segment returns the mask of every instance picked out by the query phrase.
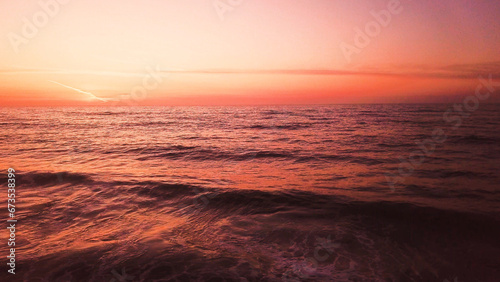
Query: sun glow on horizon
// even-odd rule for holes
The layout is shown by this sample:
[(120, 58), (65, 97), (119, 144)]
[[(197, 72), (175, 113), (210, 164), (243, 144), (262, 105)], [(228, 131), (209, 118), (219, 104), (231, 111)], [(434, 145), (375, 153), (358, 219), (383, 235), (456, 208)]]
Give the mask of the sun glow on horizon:
[[(239, 104), (294, 103), (430, 102), (438, 101), (473, 91), (478, 77), (491, 75), (497, 81), (500, 77), (499, 37), (491, 36), (500, 30), (500, 4), (487, 1), (409, 1), (385, 0), (352, 2), (336, 1), (248, 1), (225, 11), (222, 19), (211, 1), (105, 1), (69, 1), (43, 0), (39, 2), (12, 2), (1, 4), (0, 33), (5, 35), (0, 44), (0, 95), (3, 105), (18, 105), (87, 104), (91, 102), (102, 104), (128, 97), (136, 104)], [(348, 53), (341, 46), (349, 46)]]

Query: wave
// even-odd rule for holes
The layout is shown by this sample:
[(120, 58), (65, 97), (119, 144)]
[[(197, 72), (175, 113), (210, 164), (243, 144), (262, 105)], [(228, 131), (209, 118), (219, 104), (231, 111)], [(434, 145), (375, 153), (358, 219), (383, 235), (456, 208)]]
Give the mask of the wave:
[[(168, 183), (152, 181), (135, 182), (119, 181), (97, 181), (89, 174), (66, 172), (21, 172), (15, 175), (19, 178), (20, 185), (39, 186), (66, 184), (78, 184), (92, 186), (107, 187), (107, 193), (129, 193), (150, 198), (159, 202), (170, 200), (174, 203), (180, 204), (189, 202), (206, 203), (205, 208), (231, 213), (246, 214), (274, 213), (282, 211), (294, 211), (306, 209), (308, 214), (315, 215), (320, 212), (325, 215), (336, 216), (340, 215), (349, 216), (360, 215), (382, 217), (405, 220), (434, 220), (440, 217), (460, 219), (467, 217), (473, 217), (474, 212), (445, 210), (432, 207), (418, 206), (414, 204), (385, 201), (372, 202), (368, 201), (357, 201), (345, 196), (321, 194), (296, 190), (278, 191), (244, 190), (237, 190), (226, 188), (217, 188), (181, 183)], [(462, 191), (449, 191), (451, 196), (460, 198), (469, 196)], [(484, 190), (488, 195), (497, 195), (497, 192)], [(422, 187), (414, 187), (410, 185), (407, 189), (422, 190)], [(480, 190), (470, 195), (477, 198)], [(481, 219), (489, 217), (481, 214)], [(439, 195), (431, 195), (435, 198), (439, 198)]]
[(295, 130), (306, 129), (312, 127), (313, 124), (309, 123), (300, 123), (298, 124), (277, 125), (265, 125), (259, 124), (237, 128), (240, 129), (247, 129), (266, 130), (272, 129), (285, 130)]
[(475, 179), (473, 178), (478, 178), (489, 177), (494, 176), (485, 173), (472, 171), (468, 170), (456, 170), (440, 169), (428, 170), (420, 169), (415, 171), (416, 176), (422, 177), (425, 178), (442, 179), (460, 177), (465, 177)]
[[(161, 201), (169, 199), (176, 199), (182, 202), (189, 200), (199, 203), (205, 202), (204, 209), (221, 211), (225, 213), (245, 215), (251, 214), (272, 213), (287, 211), (291, 212), (307, 210), (307, 214), (314, 216), (354, 216), (360, 215), (412, 222), (420, 222), (427, 225), (429, 221), (452, 220), (458, 222), (462, 220), (468, 221), (468, 223), (459, 223), (463, 227), (477, 220), (491, 223), (500, 221), (500, 217), (496, 215), (488, 216), (469, 211), (461, 211), (442, 209), (434, 207), (421, 206), (406, 202), (382, 201), (359, 201), (345, 196), (321, 194), (296, 190), (280, 191), (240, 190), (227, 189), (206, 187), (176, 183), (165, 183), (150, 181), (138, 183), (126, 183), (122, 182), (119, 184), (131, 187), (127, 191)], [(500, 231), (500, 225), (497, 225)]]
[(391, 159), (373, 158), (364, 156), (342, 155), (318, 155), (314, 158), (326, 161), (339, 161), (356, 164), (370, 165), (371, 166), (383, 164), (397, 163), (399, 161), (395, 159)]
[(459, 136), (453, 136), (449, 138), (449, 142), (459, 143), (466, 144), (499, 144), (500, 140), (499, 138), (480, 136), (480, 135), (471, 134), (473, 135)]
[[(166, 183), (158, 181), (94, 181), (91, 175), (66, 173), (71, 182), (80, 179), (88, 186), (103, 188), (99, 194), (100, 204), (89, 209), (87, 203), (97, 200), (92, 190), (85, 194), (78, 194), (78, 202), (69, 201), (63, 205), (55, 200), (40, 205), (24, 207), (37, 214), (29, 218), (38, 222), (48, 215), (61, 217), (53, 222), (66, 222), (75, 229), (74, 218), (100, 229), (100, 225), (121, 222), (126, 225), (134, 224), (141, 213), (154, 213), (153, 219), (174, 217), (179, 222), (188, 222), (169, 230), (161, 225), (158, 230), (165, 230), (160, 234), (147, 231), (135, 239), (135, 229), (131, 234), (121, 233), (120, 242), (112, 236), (98, 234), (91, 238), (93, 247), (85, 249), (70, 249), (59, 252), (35, 253), (19, 263), (27, 269), (50, 269), (43, 274), (55, 281), (62, 281), (67, 273), (84, 277), (89, 281), (104, 281), (104, 277), (109, 277), (112, 270), (127, 266), (127, 273), (144, 276), (138, 281), (153, 281), (164, 278), (182, 277), (182, 281), (190, 281), (189, 276), (177, 273), (188, 266), (193, 276), (214, 277), (214, 281), (225, 281), (215, 278), (228, 277), (227, 265), (249, 264), (255, 255), (259, 263), (273, 264), (273, 269), (263, 275), (275, 271), (278, 278), (286, 269), (310, 256), (317, 244), (314, 239), (332, 235), (332, 240), (339, 243), (337, 253), (353, 261), (362, 262), (364, 257), (369, 257), (371, 262), (378, 255), (396, 256), (387, 269), (391, 269), (395, 261), (413, 254), (407, 246), (422, 248), (423, 252), (446, 252), (447, 261), (462, 253), (463, 249), (455, 247), (464, 244), (497, 246), (500, 233), (500, 215), (486, 215), (466, 210), (459, 211), (395, 201), (363, 201), (344, 196), (323, 194), (298, 190), (272, 191), (215, 188), (181, 183)], [(57, 181), (57, 173), (30, 172), (25, 174)], [(237, 276), (226, 281), (237, 281), (238, 276), (252, 277), (244, 271), (238, 271)], [(326, 270), (327, 275), (350, 270), (346, 268)], [(278, 281), (263, 276), (254, 281)], [(335, 253), (332, 257), (331, 265), (338, 266)], [(436, 276), (430, 275), (423, 281), (434, 281)], [(491, 257), (487, 263), (493, 262), (496, 254), (493, 250)], [(443, 249), (436, 249), (428, 242), (434, 242)], [(207, 253), (220, 255), (207, 260)], [(80, 263), (83, 258), (92, 264)], [(150, 223), (149, 218), (139, 229)], [(408, 281), (403, 279), (396, 279), (391, 281)], [(358, 281), (372, 281), (367, 278)], [(149, 266), (146, 272), (143, 265)]]
[(238, 161), (249, 161), (255, 159), (292, 159), (294, 158), (293, 154), (285, 152), (269, 151), (262, 151), (244, 152), (240, 153), (236, 152), (224, 151), (212, 149), (203, 149), (199, 148), (195, 150), (179, 150), (153, 154), (145, 154), (148, 156), (141, 156), (137, 158), (138, 160), (161, 159), (184, 160), (209, 161), (219, 160)]
[(368, 165), (372, 166), (381, 164), (396, 163), (399, 161), (395, 160), (367, 157), (363, 156), (343, 155), (316, 154), (314, 155), (304, 154), (301, 152), (278, 151), (262, 150), (242, 152), (224, 151), (213, 149), (207, 149), (197, 148), (192, 150), (186, 149), (176, 150), (160, 153), (151, 153), (143, 152), (143, 156), (138, 156), (137, 159), (142, 161), (156, 159), (162, 159), (204, 161), (239, 161), (264, 160), (286, 160), (298, 163), (303, 163), (318, 162), (322, 163), (341, 162)]
[(18, 179), (17, 184), (18, 186), (25, 185), (32, 185), (34, 184), (38, 186), (65, 184), (71, 183), (76, 184), (87, 184), (93, 182), (93, 181), (90, 175), (78, 173), (68, 172), (24, 172), (20, 171), (15, 175)]
[(411, 148), (415, 147), (415, 144), (407, 143), (397, 143), (393, 144), (385, 143), (381, 143), (377, 144), (377, 146), (385, 148), (401, 148), (405, 147), (407, 148)]

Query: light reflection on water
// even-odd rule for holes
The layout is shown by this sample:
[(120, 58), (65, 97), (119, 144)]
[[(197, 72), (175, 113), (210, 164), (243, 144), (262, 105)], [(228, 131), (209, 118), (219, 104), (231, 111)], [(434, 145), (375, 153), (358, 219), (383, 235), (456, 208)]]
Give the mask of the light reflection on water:
[[(19, 216), (23, 225), (19, 232), (19, 248), (29, 277), (46, 277), (58, 279), (69, 273), (77, 281), (110, 281), (112, 269), (120, 270), (124, 266), (138, 279), (149, 281), (162, 278), (190, 280), (200, 276), (239, 281), (239, 276), (250, 280), (278, 280), (305, 259), (314, 256), (316, 237), (330, 237), (341, 245), (310, 277), (322, 280), (380, 280), (409, 278), (469, 277), (480, 275), (486, 280), (493, 272), (485, 263), (470, 270), (462, 267), (480, 255), (493, 263), (499, 244), (490, 242), (498, 230), (481, 229), (498, 219), (499, 123), (498, 105), (486, 105), (476, 113), (440, 147), (407, 179), (404, 187), (391, 193), (384, 174), (396, 170), (402, 158), (417, 148), (415, 142), (427, 138), (434, 128), (447, 126), (441, 119), (447, 105), (347, 105), (343, 106), (287, 107), (133, 108), (54, 108), (0, 109), (0, 120), (2, 124), (0, 162), (19, 171)], [(475, 244), (479, 252), (464, 250), (466, 244)], [(474, 227), (478, 233), (466, 231)]]

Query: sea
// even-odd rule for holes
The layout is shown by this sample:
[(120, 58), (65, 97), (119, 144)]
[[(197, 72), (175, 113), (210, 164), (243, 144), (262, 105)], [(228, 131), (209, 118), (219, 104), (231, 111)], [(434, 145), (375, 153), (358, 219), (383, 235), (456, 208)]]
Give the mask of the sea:
[[(0, 108), (0, 155), (3, 211), (6, 219), (8, 168), (14, 169), (16, 180), (16, 275), (3, 271), (1, 281), (384, 281), (500, 281), (500, 104), (482, 104), (472, 111), (456, 108), (451, 104), (372, 104), (368, 105), (338, 105), (207, 107), (66, 107)], [(2, 266), (7, 262), (7, 230), (2, 229)]]

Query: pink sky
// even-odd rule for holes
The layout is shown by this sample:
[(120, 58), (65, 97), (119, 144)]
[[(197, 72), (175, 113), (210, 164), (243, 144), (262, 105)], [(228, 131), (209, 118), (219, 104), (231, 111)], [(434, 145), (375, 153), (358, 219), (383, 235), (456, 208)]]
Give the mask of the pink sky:
[[(0, 4), (0, 34), (4, 35), (0, 43), (0, 96), (3, 105), (72, 105), (107, 104), (135, 94), (132, 105), (177, 104), (201, 105), (208, 104), (343, 103), (427, 102), (446, 101), (473, 91), (481, 75), (500, 79), (500, 21), (500, 1), (404, 1), (360, 0), (356, 1), (306, 0), (288, 1), (243, 0), (241, 4), (225, 12), (222, 21), (211, 0), (162, 1), (158, 0), (135, 1), (113, 0), (64, 1), (40, 0), (41, 3), (57, 3), (45, 11), (37, 1), (5, 1)], [(398, 8), (361, 49), (355, 43), (357, 32), (374, 23), (373, 12), (390, 11), (389, 6)], [(354, 46), (359, 51), (347, 57), (340, 46)], [(22, 34), (27, 25), (25, 19), (36, 27), (36, 31)]]

